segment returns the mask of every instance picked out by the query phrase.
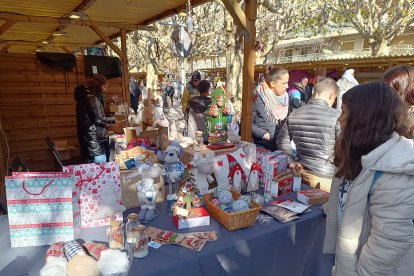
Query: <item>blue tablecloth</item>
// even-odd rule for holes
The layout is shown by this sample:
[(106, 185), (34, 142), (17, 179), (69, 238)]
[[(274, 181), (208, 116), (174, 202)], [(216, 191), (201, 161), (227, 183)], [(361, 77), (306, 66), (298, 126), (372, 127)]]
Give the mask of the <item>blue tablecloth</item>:
[[(171, 214), (165, 211), (164, 203), (159, 206), (160, 214), (150, 225), (159, 228), (182, 233), (200, 231), (216, 231), (219, 237), (217, 241), (208, 242), (200, 252), (173, 245), (164, 245), (158, 249), (150, 248), (150, 254), (144, 259), (131, 258), (131, 266), (128, 275), (169, 275), (190, 276), (205, 275), (292, 275), (322, 276), (330, 274), (334, 259), (333, 255), (322, 255), (322, 245), (325, 225), (324, 216), (319, 206), (313, 206), (311, 212), (303, 214), (298, 220), (283, 224), (275, 220), (265, 225), (256, 224), (252, 227), (231, 232), (220, 225), (215, 219), (211, 217), (211, 225), (189, 229), (177, 230), (172, 221)], [(0, 216), (0, 232), (2, 236), (0, 243), (0, 276), (37, 275), (44, 264), (46, 247), (10, 248), (10, 243), (7, 216)], [(79, 238), (85, 240), (95, 240), (106, 241), (105, 231), (106, 227), (95, 228), (82, 230)], [(129, 213), (138, 210), (130, 209), (125, 212), (124, 217)]]

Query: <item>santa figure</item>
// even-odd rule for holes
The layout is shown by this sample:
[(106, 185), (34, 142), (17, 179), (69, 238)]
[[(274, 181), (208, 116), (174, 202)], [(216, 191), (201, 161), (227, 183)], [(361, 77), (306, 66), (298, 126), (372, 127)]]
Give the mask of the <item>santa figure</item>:
[(247, 192), (249, 192), (254, 191), (259, 189), (260, 174), (263, 174), (263, 171), (259, 164), (255, 163), (253, 163), (251, 167), (248, 179)]
[(237, 163), (231, 168), (229, 173), (230, 183), (230, 187), (235, 191), (241, 193), (246, 191), (246, 176), (241, 166)]

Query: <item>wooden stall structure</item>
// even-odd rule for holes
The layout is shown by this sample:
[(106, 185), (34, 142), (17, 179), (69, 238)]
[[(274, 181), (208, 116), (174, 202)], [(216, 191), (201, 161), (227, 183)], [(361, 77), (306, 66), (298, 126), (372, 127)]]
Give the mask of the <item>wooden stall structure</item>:
[[(175, 14), (186, 11), (187, 0), (151, 0), (129, 1), (95, 0), (69, 0), (57, 3), (53, 1), (26, 0), (17, 2), (3, 0), (0, 4), (0, 11), (0, 124), (2, 131), (0, 135), (0, 184), (4, 180), (9, 164), (14, 157), (19, 156), (32, 171), (55, 169), (54, 161), (44, 141), (46, 135), (56, 139), (65, 139), (72, 145), (77, 145), (76, 130), (75, 105), (73, 92), (76, 85), (86, 80), (83, 61), (78, 59), (77, 70), (68, 72), (51, 68), (40, 63), (33, 53), (38, 51), (72, 53), (83, 47), (101, 47), (105, 43), (121, 58), (124, 75), (109, 81), (109, 95), (115, 95), (129, 101), (126, 43), (126, 33), (135, 30), (155, 30), (149, 24)], [(251, 140), (252, 92), (254, 76), (254, 63), (255, 27), (257, 0), (245, 0), (245, 11), (236, 0), (222, 0), (234, 20), (244, 31), (244, 49), (242, 139)], [(191, 0), (193, 6), (202, 4), (210, 0)], [(121, 37), (121, 48), (114, 44), (112, 39)], [(0, 194), (3, 190), (0, 185)]]
[[(78, 147), (76, 127), (76, 103), (74, 99), (74, 88), (78, 85), (86, 82), (84, 63), (80, 55), (77, 64), (77, 68), (70, 71), (53, 68), (41, 63), (35, 55), (19, 54), (1, 54), (0, 59), (0, 112), (1, 127), (6, 134), (8, 147), (10, 151), (8, 164), (18, 156), (30, 170), (37, 171), (55, 170), (56, 166), (52, 155), (45, 142), (45, 137), (49, 136), (54, 140), (66, 140), (70, 146)], [(109, 79), (107, 102), (112, 94), (123, 100), (121, 78)], [(3, 138), (3, 154), (8, 150)]]

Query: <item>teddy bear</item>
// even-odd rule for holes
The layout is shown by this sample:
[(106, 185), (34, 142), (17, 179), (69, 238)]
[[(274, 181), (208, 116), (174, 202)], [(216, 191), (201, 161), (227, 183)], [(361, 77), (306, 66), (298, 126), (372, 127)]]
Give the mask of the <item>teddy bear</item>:
[(214, 152), (208, 151), (205, 157), (199, 153), (195, 153), (195, 154), (191, 162), (190, 162), (193, 168), (192, 172), (193, 171), (195, 182), (201, 194), (204, 195), (211, 192), (209, 189), (209, 184), (213, 182), (214, 178), (210, 175), (214, 173), (214, 159), (215, 155)]
[(178, 190), (178, 184), (180, 181), (182, 179), (185, 167), (183, 163), (179, 160), (183, 154), (184, 150), (180, 145), (178, 141), (173, 141), (167, 148), (167, 149), (163, 151), (159, 151), (157, 154), (160, 161), (164, 163), (164, 174), (166, 177), (165, 183), (168, 183), (169, 187), (169, 196), (176, 194)]
[(127, 272), (129, 268), (129, 261), (126, 253), (118, 250), (109, 249), (106, 244), (94, 242), (86, 242), (82, 245), (75, 241), (70, 241), (68, 242), (56, 242), (50, 246), (46, 253), (46, 263), (40, 272), (40, 276), (61, 276), (65, 275), (72, 276), (96, 276), (101, 275), (106, 276), (123, 274)]
[[(138, 175), (141, 175), (142, 179), (136, 183), (138, 198), (138, 202), (141, 207), (139, 214), (139, 218), (142, 223), (147, 223), (153, 220), (157, 216), (156, 205), (157, 190), (154, 184), (154, 179), (160, 177), (162, 171), (162, 167), (157, 164), (152, 165), (146, 164), (142, 164), (138, 169)], [(129, 177), (135, 177), (133, 176), (132, 175)]]

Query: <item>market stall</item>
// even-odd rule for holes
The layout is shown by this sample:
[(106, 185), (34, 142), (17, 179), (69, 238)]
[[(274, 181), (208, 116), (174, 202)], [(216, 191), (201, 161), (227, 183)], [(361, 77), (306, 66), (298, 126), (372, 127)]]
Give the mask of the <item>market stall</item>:
[[(213, 275), (313, 275), (330, 275), (330, 270), (333, 264), (333, 255), (325, 255), (321, 253), (325, 225), (322, 212), (319, 206), (312, 206), (311, 212), (301, 215), (299, 219), (283, 224), (275, 220), (271, 221), (266, 224), (257, 224), (252, 227), (231, 232), (227, 230), (212, 218), (211, 225), (191, 229), (177, 230), (172, 220), (171, 214), (165, 212), (164, 204), (159, 206), (160, 216), (151, 225), (158, 228), (181, 233), (187, 233), (195, 231), (215, 231), (218, 240), (207, 242), (201, 250), (197, 252), (181, 246), (171, 245), (164, 245), (157, 249), (150, 248), (148, 257), (141, 259), (131, 258), (131, 265), (127, 275)], [(6, 234), (0, 243), (0, 249), (3, 253), (0, 262), (0, 275), (37, 275), (44, 264), (44, 256), (49, 246), (17, 248), (10, 249), (7, 217), (3, 215), (0, 219), (0, 231)], [(106, 227), (83, 229), (79, 237), (86, 241), (91, 240), (106, 241)], [(123, 214), (126, 221), (126, 215), (138, 209), (129, 209)]]
[[(125, 104), (117, 104), (115, 97), (110, 107), (120, 124), (113, 126), (113, 162), (82, 164), (63, 166), (63, 172), (18, 172), (5, 178), (8, 215), (0, 217), (0, 228), (5, 235), (0, 244), (3, 255), (0, 261), (0, 275), (53, 275), (86, 275), (86, 270), (93, 275), (129, 274), (161, 275), (173, 272), (180, 275), (277, 273), (296, 275), (315, 267), (318, 275), (328, 275), (332, 261), (330, 257), (321, 255), (323, 216), (319, 206), (311, 206), (327, 200), (326, 194), (317, 195), (318, 202), (311, 202), (309, 195), (300, 196), (301, 182), (288, 171), (286, 156), (281, 152), (271, 152), (258, 149), (248, 141), (251, 135), (251, 121), (255, 33), (256, 1), (247, 1), (244, 12), (236, 1), (222, 1), (245, 36), (245, 50), (242, 124), (240, 137), (233, 133), (230, 109), (226, 102), (223, 91), (214, 91), (205, 132), (184, 141), (168, 141), (168, 127), (156, 117), (156, 99), (150, 99), (144, 103), (142, 114), (134, 118)], [(22, 49), (32, 51), (42, 42), (27, 41), (33, 31), (33, 22), (46, 22), (57, 32), (65, 31), (78, 38), (85, 37), (87, 45), (105, 42), (121, 58), (124, 73), (127, 69), (125, 38), (127, 30), (148, 29), (148, 24), (186, 8), (187, 1), (144, 1), (149, 13), (134, 3), (133, 9), (120, 7), (98, 0), (63, 5), (45, 14), (35, 9), (28, 15), (21, 15), (21, 4), (14, 7), (16, 14), (2, 13), (0, 19), (4, 21), (1, 32), (8, 32), (13, 39), (2, 43), (2, 53)], [(58, 125), (61, 129), (55, 132), (75, 136), (73, 103), (66, 111), (52, 109), (68, 116), (71, 128), (61, 126), (61, 121), (47, 115), (42, 130), (34, 134), (37, 138), (49, 135), (51, 125)], [(65, 104), (73, 87), (67, 86), (71, 74), (62, 71), (58, 88), (50, 89), (51, 93), (66, 93), (60, 102)], [(37, 83), (43, 99), (34, 101), (47, 111), (47, 103), (55, 103), (56, 99), (44, 92), (47, 80), (57, 80), (52, 76), (41, 76), (45, 81)], [(127, 73), (119, 78), (119, 97), (128, 102), (128, 84)], [(78, 45), (64, 37), (50, 45), (66, 52)], [(88, 8), (89, 22), (67, 20), (68, 14), (85, 12)], [(29, 60), (36, 66), (24, 65), (39, 72), (37, 60), (22, 58), (14, 73), (16, 82), (21, 81), (16, 77), (21, 71), (21, 65)], [(296, 201), (280, 201), (280, 197), (287, 194), (290, 198), (301, 200), (306, 206)], [(20, 141), (27, 131), (16, 132), (13, 142)], [(121, 50), (110, 40), (121, 35)], [(13, 30), (14, 24), (26, 25), (25, 32)], [(119, 17), (117, 10), (128, 23), (114, 23)], [(26, 81), (39, 80), (38, 76), (29, 76)], [(21, 115), (26, 118), (36, 115), (29, 112)], [(37, 118), (23, 125), (29, 128)], [(24, 99), (20, 101), (28, 106), (33, 103)], [(8, 63), (13, 57), (1, 57)], [(10, 121), (10, 133), (16, 126)], [(191, 1), (197, 5), (206, 1)], [(301, 205), (301, 210), (289, 209)], [(139, 10), (138, 22), (135, 8)], [(81, 36), (85, 27), (87, 35)]]

